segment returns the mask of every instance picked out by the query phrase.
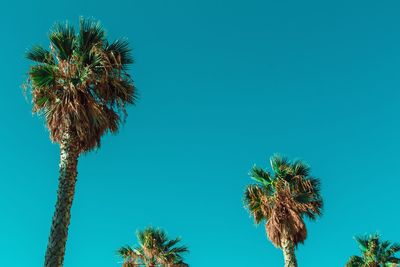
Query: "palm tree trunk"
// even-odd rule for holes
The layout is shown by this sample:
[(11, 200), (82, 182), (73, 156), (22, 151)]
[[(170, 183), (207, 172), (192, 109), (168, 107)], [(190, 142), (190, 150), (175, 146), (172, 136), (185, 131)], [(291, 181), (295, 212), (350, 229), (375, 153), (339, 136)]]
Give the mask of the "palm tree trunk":
[(57, 201), (53, 217), (49, 240), (45, 257), (45, 267), (62, 267), (63, 263), (68, 233), (68, 229), (70, 222), (70, 213), (74, 195), (77, 173), (77, 166), (79, 154), (79, 150), (76, 144), (74, 136), (71, 132), (65, 132), (60, 143), (60, 172), (57, 196)]
[(297, 262), (295, 254), (295, 247), (293, 241), (292, 241), (288, 239), (284, 239), (281, 243), (282, 243), (282, 250), (284, 255), (285, 267), (297, 267)]

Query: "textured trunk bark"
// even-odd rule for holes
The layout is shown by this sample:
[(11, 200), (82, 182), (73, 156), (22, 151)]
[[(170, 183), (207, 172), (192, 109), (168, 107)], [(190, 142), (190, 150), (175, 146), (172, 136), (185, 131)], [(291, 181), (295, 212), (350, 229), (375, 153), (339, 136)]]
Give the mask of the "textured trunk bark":
[(283, 239), (285, 240), (282, 240), (282, 250), (284, 255), (285, 267), (297, 267), (297, 262), (295, 254), (295, 247), (293, 242), (287, 239)]
[(75, 139), (73, 134), (66, 132), (63, 135), (60, 145), (60, 169), (59, 182), (57, 194), (57, 201), (53, 217), (49, 240), (46, 252), (44, 267), (62, 267), (63, 263), (68, 233), (68, 229), (70, 222), (70, 214), (74, 195), (77, 173), (77, 166), (79, 154), (79, 150), (76, 144)]

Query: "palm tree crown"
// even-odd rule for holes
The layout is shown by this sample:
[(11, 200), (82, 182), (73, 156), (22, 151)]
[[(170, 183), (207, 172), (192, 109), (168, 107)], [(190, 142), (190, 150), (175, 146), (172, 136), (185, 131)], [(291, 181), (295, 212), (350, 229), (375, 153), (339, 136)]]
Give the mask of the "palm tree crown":
[(396, 253), (400, 251), (400, 244), (380, 240), (379, 234), (374, 234), (374, 235), (358, 237), (355, 238), (362, 253), (362, 256), (351, 256), (345, 267), (393, 267), (397, 266), (400, 262), (400, 258), (396, 257)]
[(244, 199), (245, 205), (252, 215), (257, 225), (265, 220), (265, 226), (268, 237), (275, 246), (282, 249), (284, 256), (286, 267), (297, 267), (297, 262), (295, 255), (295, 248), (299, 243), (303, 243), (307, 236), (307, 231), (304, 219), (305, 216), (312, 220), (321, 215), (323, 203), (320, 193), (320, 185), (319, 180), (310, 176), (310, 168), (301, 161), (297, 161), (291, 162), (286, 159), (279, 156), (273, 156), (270, 161), (273, 173), (254, 166), (249, 175), (258, 183), (250, 185), (246, 188)]
[(273, 156), (270, 161), (273, 173), (254, 166), (249, 175), (258, 183), (248, 186), (245, 192), (245, 205), (254, 217), (256, 224), (266, 221), (266, 228), (269, 238), (275, 246), (281, 247), (281, 241), (283, 237), (291, 239), (296, 245), (305, 241), (307, 234), (306, 227), (303, 218), (305, 216), (313, 220), (321, 214), (323, 203), (320, 193), (320, 185), (319, 180), (310, 176), (310, 168), (301, 161), (290, 162), (285, 158), (278, 156)]
[(175, 246), (182, 240), (179, 238), (169, 240), (164, 230), (149, 227), (144, 230), (137, 233), (137, 238), (140, 245), (136, 248), (132, 248), (128, 246), (123, 247), (118, 250), (118, 254), (124, 259), (123, 267), (127, 267), (142, 266), (142, 265), (152, 267), (156, 266), (177, 267), (183, 267), (190, 266), (183, 261), (182, 253), (188, 252), (188, 248), (185, 246)]
[(100, 137), (108, 131), (115, 133), (118, 129), (120, 123), (126, 114), (125, 109), (126, 104), (133, 104), (135, 100), (135, 90), (132, 79), (127, 72), (127, 66), (133, 62), (127, 40), (116, 40), (108, 43), (105, 32), (99, 22), (81, 18), (78, 33), (67, 23), (63, 24), (57, 23), (49, 34), (50, 44), (50, 51), (38, 45), (31, 48), (26, 54), (27, 58), (38, 63), (30, 68), (28, 84), (31, 88), (33, 104), (33, 112), (44, 114), (52, 141), (60, 143), (64, 133), (68, 132), (76, 138), (76, 144), (81, 152), (90, 150), (100, 146)]

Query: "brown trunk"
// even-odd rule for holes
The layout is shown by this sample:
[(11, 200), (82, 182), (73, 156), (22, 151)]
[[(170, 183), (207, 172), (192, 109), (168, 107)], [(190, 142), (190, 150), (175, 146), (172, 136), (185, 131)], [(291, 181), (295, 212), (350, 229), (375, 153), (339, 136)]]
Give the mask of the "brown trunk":
[(79, 152), (74, 136), (70, 133), (66, 131), (63, 135), (60, 145), (60, 172), (57, 196), (57, 201), (53, 218), (45, 259), (44, 267), (62, 267), (63, 265), (65, 251), (68, 233), (68, 229), (70, 222), (70, 214), (74, 195), (77, 173), (77, 167)]
[(297, 262), (295, 254), (295, 247), (293, 241), (292, 241), (288, 239), (284, 239), (281, 243), (282, 250), (284, 255), (285, 267), (297, 267)]

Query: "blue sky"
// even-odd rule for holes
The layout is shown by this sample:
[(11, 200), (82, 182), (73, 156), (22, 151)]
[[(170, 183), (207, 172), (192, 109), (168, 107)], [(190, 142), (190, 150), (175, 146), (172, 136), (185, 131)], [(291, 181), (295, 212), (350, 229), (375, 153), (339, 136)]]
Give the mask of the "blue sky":
[(101, 150), (80, 157), (78, 181), (64, 267), (89, 266), (105, 267), (120, 266), (114, 251), (122, 245), (135, 243), (135, 231), (149, 225), (163, 227), (172, 237), (180, 235), (191, 251), (186, 260), (194, 267), (215, 266), (282, 266), (282, 255), (266, 238), (264, 228), (255, 226), (242, 204), (242, 196), (245, 186), (252, 181), (246, 175), (253, 164), (267, 166), (269, 157), (276, 152), (295, 158), (301, 158), (311, 165), (314, 175), (321, 178), (325, 203), (324, 215), (317, 223), (308, 223), (309, 237), (297, 251), (300, 267), (342, 267), (350, 255), (358, 252), (353, 235), (379, 231), (385, 239), (400, 241), (398, 204), (400, 131), (399, 123), (400, 71), (400, 22), (398, 1), (254, 1), (182, 1), (72, 1), (14, 1), (1, 8), (2, 39), (0, 43), (2, 83), (2, 117), (0, 167), (1, 175), (0, 198), (0, 266), (40, 266), (43, 260), (56, 196), (59, 153), (58, 145), (51, 144), (42, 120), (31, 115), (31, 104), (24, 99), (20, 85), (25, 80), (29, 65), (23, 56), (26, 49), (34, 44), (48, 45), (47, 34), (54, 22), (68, 20), (76, 24), (80, 15), (92, 16), (100, 20), (112, 39), (124, 36), (131, 41), (136, 62), (131, 71), (141, 96), (137, 106), (130, 108), (127, 122), (117, 136), (105, 136)]

